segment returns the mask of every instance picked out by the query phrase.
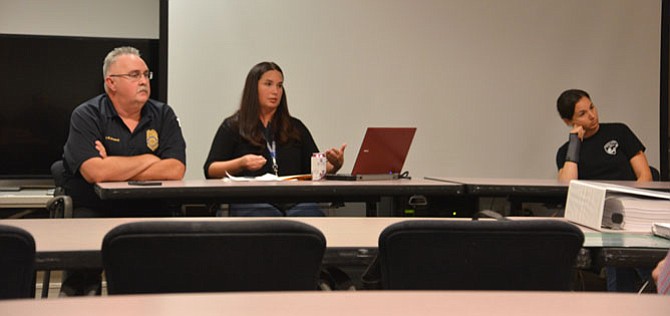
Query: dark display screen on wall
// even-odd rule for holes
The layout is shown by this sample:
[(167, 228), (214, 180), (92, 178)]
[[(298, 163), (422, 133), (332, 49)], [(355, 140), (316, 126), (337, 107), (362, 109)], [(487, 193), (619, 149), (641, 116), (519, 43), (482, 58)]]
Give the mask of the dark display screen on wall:
[[(155, 72), (158, 68), (158, 39), (136, 39), (15, 35), (0, 34), (0, 179), (43, 179), (51, 177), (50, 168), (51, 164), (62, 157), (63, 146), (67, 137), (71, 112), (79, 104), (103, 92), (102, 64), (107, 53), (117, 46), (133, 46), (139, 49), (149, 68)], [(159, 93), (157, 83), (152, 81), (152, 97), (156, 99)]]

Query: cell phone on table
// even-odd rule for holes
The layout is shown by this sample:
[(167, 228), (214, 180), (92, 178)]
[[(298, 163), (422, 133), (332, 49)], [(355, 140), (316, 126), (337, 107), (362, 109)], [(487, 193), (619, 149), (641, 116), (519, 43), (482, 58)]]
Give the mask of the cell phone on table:
[(160, 181), (146, 180), (138, 181), (140, 180), (130, 180), (132, 181), (128, 181), (128, 185), (147, 186), (158, 186), (162, 185), (162, 182)]

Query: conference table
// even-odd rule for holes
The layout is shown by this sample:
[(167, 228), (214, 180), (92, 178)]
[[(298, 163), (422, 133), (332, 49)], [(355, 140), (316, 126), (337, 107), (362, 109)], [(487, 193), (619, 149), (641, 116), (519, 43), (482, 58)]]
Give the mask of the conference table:
[(464, 187), (465, 204), (467, 208), (475, 210), (480, 210), (480, 198), (487, 197), (503, 197), (507, 199), (510, 204), (510, 211), (512, 215), (524, 215), (521, 210), (524, 202), (531, 202), (552, 203), (558, 205), (564, 205), (566, 200), (569, 183), (559, 181), (555, 179), (532, 179), (510, 178), (479, 178), (445, 177), (435, 176), (425, 178), (430, 180), (463, 185)]
[[(370, 263), (377, 252), (378, 238), (383, 229), (394, 223), (407, 220), (470, 220), (466, 218), (416, 218), (382, 217), (373, 218), (359, 217), (289, 218), (259, 218), (207, 217), (203, 218), (172, 217), (168, 218), (93, 218), (71, 219), (24, 219), (0, 220), (0, 224), (15, 226), (25, 229), (32, 234), (36, 242), (36, 270), (54, 270), (88, 268), (102, 268), (100, 252), (102, 241), (106, 233), (115, 227), (125, 223), (143, 221), (216, 221), (273, 220), (289, 220), (302, 222), (313, 226), (322, 231), (327, 241), (327, 248), (323, 264), (352, 264), (365, 265)], [(583, 260), (595, 260), (590, 263), (582, 263), (581, 266), (586, 268), (591, 264), (598, 266), (606, 265), (621, 266), (652, 267), (663, 258), (670, 247), (670, 240), (641, 233), (599, 232), (580, 226), (585, 236), (584, 248), (590, 251)], [(543, 219), (538, 217), (517, 217), (512, 220), (530, 220)]]
[[(533, 179), (511, 178), (480, 178), (458, 177), (431, 176), (424, 179), (435, 181), (442, 181), (446, 183), (450, 183), (463, 185), (464, 191), (463, 195), (468, 201), (469, 207), (476, 210), (480, 209), (479, 203), (479, 198), (484, 197), (504, 197), (509, 200), (511, 207), (511, 211), (513, 215), (525, 215), (520, 212), (522, 208), (522, 203), (529, 202), (555, 203), (564, 206), (568, 192), (569, 182), (560, 181), (556, 179)], [(666, 192), (670, 192), (670, 182), (666, 181), (645, 182), (627, 181), (597, 181), (610, 184)]]
[[(483, 197), (504, 197), (510, 200), (512, 215), (526, 215), (519, 212), (523, 202), (538, 202), (564, 205), (567, 195), (569, 183), (551, 179), (489, 178), (468, 178), (431, 176), (423, 179), (408, 179), (365, 181), (344, 181), (334, 180), (312, 181), (226, 181), (218, 179), (200, 180), (160, 181), (158, 185), (133, 185), (126, 182), (105, 182), (95, 184), (95, 192), (103, 200), (137, 199), (174, 201), (179, 204), (218, 203), (260, 203), (331, 202), (366, 202), (366, 216), (379, 216), (380, 212), (377, 205), (383, 197), (389, 197), (393, 202), (390, 214), (397, 214), (398, 208), (406, 207), (409, 199), (417, 196), (431, 201), (433, 213), (439, 212), (442, 216), (470, 217), (480, 209), (479, 199)], [(608, 183), (638, 188), (670, 192), (670, 182), (602, 181)]]
[(44, 208), (46, 204), (53, 196), (53, 189), (21, 189), (14, 191), (0, 191), (0, 208)]
[(305, 316), (322, 315), (384, 315), (389, 316), (428, 315), (457, 315), (480, 316), (500, 315), (533, 316), (541, 315), (545, 316), (584, 315), (592, 316), (667, 315), (670, 310), (670, 298), (652, 294), (641, 295), (616, 293), (560, 292), (507, 292), (485, 291), (362, 291), (314, 292), (215, 293), (180, 294), (125, 295), (96, 297), (82, 297), (52, 300), (18, 300), (0, 301), (0, 310), (3, 315), (41, 315), (60, 316), (95, 315), (99, 316), (112, 315), (134, 316), (139, 315), (171, 316), (194, 315), (204, 316), (211, 315), (275, 315)]
[(19, 218), (35, 212), (44, 212), (47, 203), (53, 196), (53, 189), (39, 188), (20, 188), (12, 189), (0, 188), (0, 218)]
[[(464, 185), (467, 194), (484, 195), (519, 195), (530, 196), (534, 195), (541, 196), (559, 196), (567, 194), (569, 182), (561, 181), (554, 179), (536, 179), (514, 178), (481, 178), (459, 177), (429, 176), (424, 179), (435, 181), (440, 181)], [(670, 192), (670, 181), (657, 181), (643, 182), (631, 181), (609, 180), (590, 180), (596, 182), (600, 182), (636, 188)]]
[(333, 180), (311, 181), (226, 181), (218, 179), (200, 180), (161, 181), (159, 185), (133, 185), (126, 182), (104, 182), (95, 184), (95, 192), (103, 200), (135, 199), (156, 200), (171, 200), (182, 204), (197, 203), (282, 203), (309, 202), (366, 202), (366, 216), (378, 216), (377, 203), (384, 197), (401, 198), (406, 199), (414, 195), (431, 196), (459, 196), (463, 194), (463, 186), (460, 184), (422, 179), (408, 179), (365, 181), (345, 181)]

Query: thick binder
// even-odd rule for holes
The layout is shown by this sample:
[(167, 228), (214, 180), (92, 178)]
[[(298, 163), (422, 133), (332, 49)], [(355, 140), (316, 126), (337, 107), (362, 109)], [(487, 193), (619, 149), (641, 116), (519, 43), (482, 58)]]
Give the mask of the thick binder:
[(606, 230), (618, 230), (650, 233), (653, 222), (670, 222), (670, 193), (646, 190), (599, 182), (576, 180), (572, 180), (569, 186), (565, 212), (565, 218), (573, 222), (599, 231)]

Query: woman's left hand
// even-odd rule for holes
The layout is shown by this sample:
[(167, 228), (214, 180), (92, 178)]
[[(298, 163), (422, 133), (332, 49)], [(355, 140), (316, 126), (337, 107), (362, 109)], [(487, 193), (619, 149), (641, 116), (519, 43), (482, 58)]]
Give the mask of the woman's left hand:
[(327, 168), (329, 173), (334, 173), (338, 171), (342, 166), (344, 162), (344, 152), (347, 144), (342, 144), (341, 148), (332, 148), (326, 151), (326, 157), (331, 168)]

